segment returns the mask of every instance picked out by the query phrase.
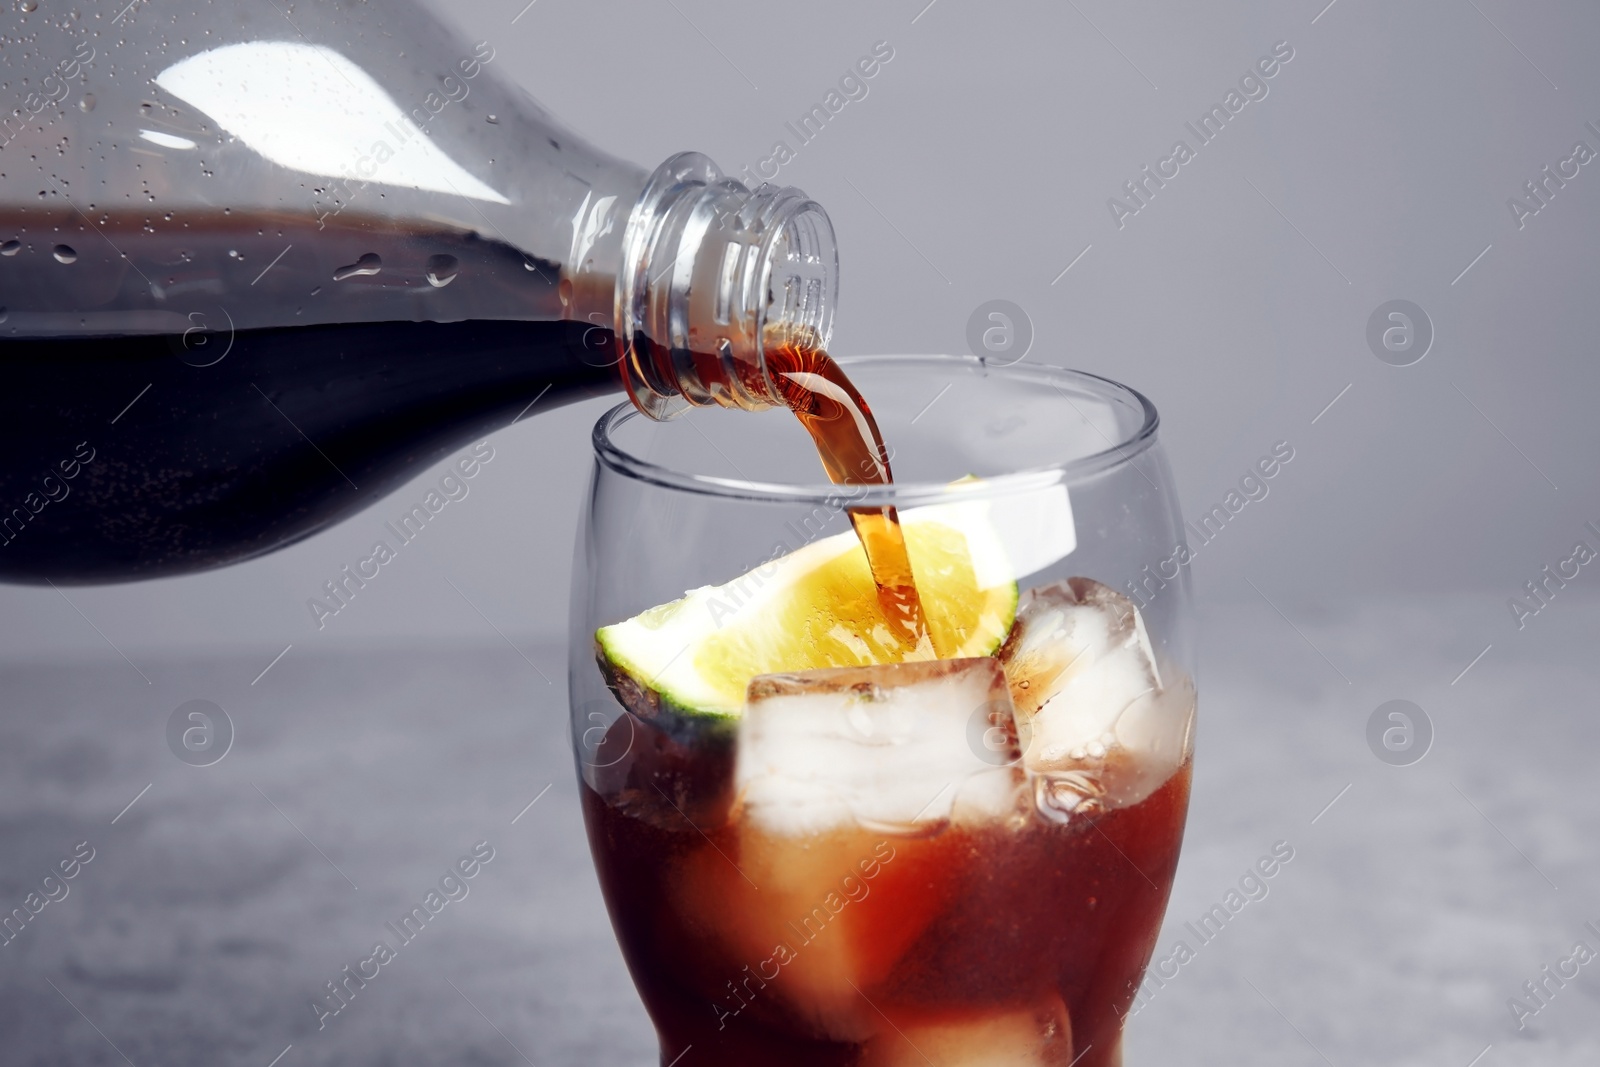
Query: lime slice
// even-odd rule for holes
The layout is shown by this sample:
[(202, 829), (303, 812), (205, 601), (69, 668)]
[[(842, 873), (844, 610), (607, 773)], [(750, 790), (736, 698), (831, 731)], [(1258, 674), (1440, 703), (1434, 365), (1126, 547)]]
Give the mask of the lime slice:
[[(624, 704), (639, 714), (651, 714), (665, 708), (681, 714), (730, 718), (741, 715), (750, 678), (763, 674), (899, 662), (919, 655), (899, 640), (882, 612), (864, 553), (853, 531), (814, 542), (721, 585), (697, 588), (681, 598), (597, 631), (596, 642), (600, 667)], [(927, 623), (937, 645), (953, 658), (991, 656), (1005, 638), (1015, 618), (1018, 596), (1015, 576), (984, 502), (923, 506), (899, 515)]]

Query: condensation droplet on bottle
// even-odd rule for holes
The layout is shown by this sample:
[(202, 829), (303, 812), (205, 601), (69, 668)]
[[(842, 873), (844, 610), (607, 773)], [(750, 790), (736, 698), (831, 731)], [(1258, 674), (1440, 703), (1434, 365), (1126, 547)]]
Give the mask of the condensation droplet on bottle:
[(79, 101), (79, 106), (80, 110), (86, 113), (94, 110), (96, 103), (96, 96), (92, 93), (85, 93)]
[(16, 256), (20, 251), (22, 247), (20, 240), (12, 239), (0, 244), (0, 255), (7, 256)]
[(494, 114), (490, 114), (486, 116), (486, 122), (490, 124), (498, 124), (498, 117)]
[(38, 6), (36, 0), (20, 0), (19, 7), (22, 12), (27, 13), (33, 12)]
[(455, 256), (447, 254), (439, 254), (429, 257), (426, 266), (426, 278), (429, 284), (436, 288), (442, 288), (451, 283), (457, 276), (459, 272), (459, 262)]
[(377, 275), (382, 270), (382, 259), (377, 253), (368, 253), (361, 256), (355, 264), (342, 267), (336, 270), (333, 275), (333, 280), (340, 281), (357, 276), (366, 276)]
[(53, 254), (54, 258), (60, 263), (65, 264), (71, 264), (75, 262), (77, 258), (77, 253), (72, 247), (65, 244), (59, 244), (54, 247)]

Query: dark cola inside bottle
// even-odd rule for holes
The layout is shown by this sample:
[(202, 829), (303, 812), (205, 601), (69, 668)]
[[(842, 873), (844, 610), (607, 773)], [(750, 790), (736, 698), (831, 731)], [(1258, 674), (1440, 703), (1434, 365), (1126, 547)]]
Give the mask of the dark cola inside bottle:
[(356, 512), (476, 437), (572, 400), (623, 390), (652, 418), (706, 403), (754, 409), (791, 403), (769, 370), (768, 352), (800, 340), (820, 354), (830, 332), (838, 269), (832, 231), (824, 210), (793, 188), (746, 189), (701, 155), (685, 152), (650, 170), (611, 157), (573, 136), (501, 74), (492, 45), (457, 41), (417, 6), (388, 5), (381, 21), (366, 6), (311, 2), (297, 7), (292, 42), (272, 5), (167, 10), (128, 9), (114, 27), (18, 11), (32, 45), (0, 52), (1, 81), (36, 88), (0, 126), (0, 473), (0, 581), (108, 582), (200, 570), (274, 551)]
[[(469, 440), (560, 403), (620, 388), (612, 329), (569, 319), (475, 318), (238, 326), (227, 305), (197, 292), (182, 300), (188, 325), (180, 331), (8, 338), (0, 347), (6, 388), (0, 457), (0, 575), (26, 580), (104, 581), (199, 569), (259, 555), (309, 535), (368, 504)], [(147, 263), (234, 260), (259, 272), (288, 247), (273, 269), (302, 279), (326, 276), (328, 286), (450, 286), (470, 245), (479, 290), (499, 286), (511, 299), (525, 262), (514, 249), (461, 236), (392, 234), (382, 239), (369, 230), (257, 218), (251, 241), (220, 225), (153, 248), (162, 239), (109, 219), (103, 229)], [(0, 262), (0, 286), (12, 298), (27, 287), (18, 256)], [(183, 285), (176, 271), (161, 281)]]

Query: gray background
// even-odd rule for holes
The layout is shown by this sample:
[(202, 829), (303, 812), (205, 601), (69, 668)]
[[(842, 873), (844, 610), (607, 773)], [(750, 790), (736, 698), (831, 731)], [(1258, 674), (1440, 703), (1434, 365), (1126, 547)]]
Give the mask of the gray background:
[[(1266, 902), (1253, 906), (1134, 1021), (1129, 1062), (1398, 1063), (1593, 1063), (1600, 1052), (1600, 985), (1591, 966), (1520, 1032), (1504, 1002), (1600, 919), (1591, 652), (1600, 628), (1587, 569), (1520, 631), (1506, 603), (1600, 519), (1593, 319), (1599, 166), (1587, 166), (1520, 230), (1505, 202), (1600, 123), (1600, 11), (1586, 3), (1414, 2), (972, 4), (963, 0), (769, 7), (699, 0), (625, 3), (470, 2), (440, 14), (498, 51), (497, 66), (597, 145), (645, 164), (696, 147), (733, 171), (756, 162), (874, 41), (890, 41), (896, 56), (780, 175), (826, 205), (840, 234), (843, 278), (836, 351), (962, 351), (971, 310), (997, 296), (1027, 310), (1037, 358), (1107, 373), (1157, 401), (1186, 516), (1197, 519), (1281, 439), (1296, 458), (1198, 559), (1205, 719), (1189, 843), (1161, 952), (1278, 838), (1300, 850)], [(72, 838), (108, 842), (74, 897), (42, 914), (30, 956), (0, 960), (0, 1030), (23, 1028), (42, 1062), (123, 1062), (38, 979), (48, 975), (133, 1061), (261, 1063), (292, 1042), (302, 1062), (522, 1062), (485, 1023), (490, 1019), (535, 1063), (644, 1062), (649, 1034), (609, 941), (583, 853), (565, 748), (559, 668), (571, 547), (597, 403), (546, 413), (493, 436), (497, 458), (392, 571), (318, 633), (304, 601), (373, 539), (387, 504), (272, 558), (208, 575), (127, 587), (55, 591), (0, 587), (0, 704), (6, 712), (7, 901)], [(365, 942), (364, 927), (474, 840), (500, 835), (505, 858), (431, 953), (335, 1036), (307, 1034), (304, 1000)], [(1119, 230), (1105, 204), (1278, 43), (1286, 39), (1296, 56), (1200, 155)], [(234, 712), (240, 749), (208, 777), (171, 759), (160, 736), (170, 709), (200, 695)], [(1436, 750), (1413, 768), (1384, 767), (1365, 747), (1366, 717), (1394, 697), (1416, 700), (1433, 718)], [(1426, 359), (1402, 369), (1378, 361), (1364, 336), (1373, 309), (1398, 297), (1425, 308), (1436, 334)], [(344, 883), (249, 786), (267, 793), (377, 901), (341, 902)], [(219, 841), (194, 838), (194, 812), (217, 812)], [(508, 818), (549, 783), (553, 792), (513, 828)], [(113, 828), (108, 819), (149, 781), (152, 791)], [(483, 1016), (457, 1002), (437, 974), (455, 978)]]
[[(1270, 596), (1318, 607), (1345, 598), (1482, 588), (1483, 643), (1507, 632), (1505, 601), (1599, 516), (1594, 462), (1600, 422), (1588, 415), (1600, 376), (1592, 351), (1596, 177), (1588, 166), (1519, 232), (1505, 200), (1555, 162), (1600, 118), (1600, 78), (1591, 59), (1600, 19), (1593, 5), (1339, 0), (1312, 25), (1321, 3), (981, 5), (939, 0), (913, 23), (922, 5), (812, 4), (801, 10), (688, 0), (619, 4), (541, 0), (511, 25), (522, 5), (474, 1), (440, 13), (497, 50), (496, 65), (598, 146), (648, 166), (685, 147), (705, 151), (731, 172), (756, 163), (876, 40), (890, 41), (896, 56), (780, 175), (823, 202), (841, 235), (842, 292), (835, 336), (839, 353), (964, 351), (967, 316), (991, 297), (1021, 304), (1035, 325), (1034, 356), (1109, 375), (1146, 391), (1160, 407), (1186, 516), (1197, 519), (1278, 439), (1294, 445), (1298, 459), (1195, 571), (1207, 598), (1251, 598), (1247, 575)], [(457, 636), (473, 616), (438, 575), (447, 571), (505, 630), (554, 638), (562, 632), (569, 545), (587, 462), (584, 441), (600, 405), (539, 416), (495, 438), (502, 452), (465, 507), (431, 531), (418, 564), (315, 640)], [(272, 654), (297, 637), (312, 640), (305, 599), (372, 537), (373, 514), (260, 563), (186, 580), (78, 593), (74, 600), (118, 645), (172, 647), (225, 643)], [(1176, 140), (1280, 39), (1296, 56), (1201, 155), (1119, 232), (1105, 203)], [(84, 649), (84, 621), (50, 592), (3, 590), (2, 645), (23, 654)], [(1408, 369), (1379, 363), (1364, 342), (1370, 312), (1395, 297), (1421, 304), (1436, 326), (1432, 352)], [(1310, 421), (1348, 384), (1351, 389), (1313, 426)]]

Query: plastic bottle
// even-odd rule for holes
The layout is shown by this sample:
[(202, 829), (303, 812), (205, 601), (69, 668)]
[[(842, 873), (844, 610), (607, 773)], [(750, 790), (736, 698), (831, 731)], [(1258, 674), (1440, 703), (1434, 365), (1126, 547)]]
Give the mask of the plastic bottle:
[(99, 583), (203, 569), (270, 552), (354, 513), (472, 438), (568, 400), (622, 388), (652, 418), (708, 403), (754, 409), (784, 403), (766, 368), (767, 351), (788, 338), (826, 345), (838, 285), (833, 229), (823, 209), (794, 188), (747, 189), (698, 153), (678, 154), (652, 170), (610, 157), (567, 131), (507, 78), (491, 44), (460, 42), (413, 2), (130, 4), (119, 13), (70, 10), (47, 2), (20, 4), (0, 50), (0, 183), (0, 547), (0, 580)]

